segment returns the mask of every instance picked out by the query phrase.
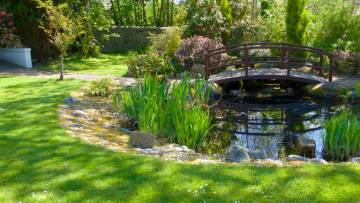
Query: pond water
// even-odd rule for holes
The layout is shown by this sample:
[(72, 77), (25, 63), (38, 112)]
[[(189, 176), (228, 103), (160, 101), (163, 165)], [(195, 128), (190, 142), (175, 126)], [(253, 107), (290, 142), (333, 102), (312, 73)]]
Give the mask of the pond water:
[(239, 92), (231, 92), (219, 103), (215, 119), (218, 124), (218, 130), (224, 133), (228, 132), (231, 136), (227, 146), (227, 151), (241, 146), (247, 148), (251, 157), (259, 159), (282, 159), (291, 154), (301, 155), (310, 158), (323, 158), (323, 138), (324, 130), (323, 126), (326, 119), (341, 111), (351, 111), (355, 112), (358, 106), (331, 103), (328, 101), (315, 101), (302, 95), (292, 95), (285, 89), (274, 86), (259, 89), (256, 91), (239, 94)]

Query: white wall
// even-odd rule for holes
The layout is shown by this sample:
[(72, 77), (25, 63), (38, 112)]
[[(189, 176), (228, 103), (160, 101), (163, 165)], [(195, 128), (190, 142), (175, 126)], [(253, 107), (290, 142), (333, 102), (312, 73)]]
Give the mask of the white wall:
[(13, 63), (26, 68), (32, 68), (31, 52), (31, 48), (0, 48), (0, 59), (6, 61)]

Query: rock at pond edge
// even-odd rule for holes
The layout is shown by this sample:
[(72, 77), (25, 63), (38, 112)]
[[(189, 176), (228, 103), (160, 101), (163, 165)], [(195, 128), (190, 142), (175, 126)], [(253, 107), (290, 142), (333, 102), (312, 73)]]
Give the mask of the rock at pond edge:
[(309, 161), (309, 158), (304, 157), (297, 155), (289, 155), (287, 158), (287, 160), (291, 162), (292, 161), (301, 161), (305, 162)]
[(312, 84), (308, 85), (305, 87), (305, 91), (312, 97), (317, 98), (323, 98), (328, 99), (326, 98), (337, 99), (343, 99), (345, 88), (333, 83), (323, 83), (319, 84), (315, 84), (317, 85)]
[(64, 104), (73, 104), (78, 102), (79, 101), (75, 98), (71, 96), (69, 96), (64, 99)]
[(360, 163), (360, 157), (354, 157), (356, 158), (352, 158), (351, 161), (351, 162), (356, 163)]
[(156, 136), (151, 134), (144, 134), (136, 131), (130, 133), (130, 144), (135, 147), (144, 149), (148, 148), (152, 148), (155, 145), (156, 141)]
[(326, 160), (318, 158), (312, 158), (314, 159), (310, 159), (310, 163), (319, 164), (328, 164), (328, 162)]
[(226, 155), (226, 160), (230, 162), (246, 162), (250, 161), (250, 157), (248, 153), (249, 150), (243, 147), (232, 147), (234, 148), (230, 149)]
[(72, 113), (72, 114), (74, 117), (78, 117), (87, 118), (88, 117), (86, 113), (87, 112), (85, 112), (82, 110), (74, 110)]

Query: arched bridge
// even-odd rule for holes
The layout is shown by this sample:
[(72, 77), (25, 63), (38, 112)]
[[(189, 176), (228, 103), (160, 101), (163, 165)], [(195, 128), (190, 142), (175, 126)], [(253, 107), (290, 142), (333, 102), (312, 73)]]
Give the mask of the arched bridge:
[[(323, 49), (315, 48), (305, 46), (283, 43), (259, 42), (257, 43), (252, 43), (232, 45), (208, 51), (205, 57), (205, 64), (206, 78), (210, 81), (222, 84), (235, 81), (246, 80), (285, 80), (309, 83), (313, 83), (332, 82), (332, 68), (333, 60), (331, 55), (326, 55)], [(325, 68), (324, 61), (326, 57), (329, 58), (329, 66)]]

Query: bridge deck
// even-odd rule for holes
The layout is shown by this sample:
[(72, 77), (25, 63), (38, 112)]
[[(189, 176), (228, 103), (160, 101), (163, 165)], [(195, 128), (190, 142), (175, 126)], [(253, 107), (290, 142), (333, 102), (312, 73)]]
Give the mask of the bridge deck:
[(287, 70), (278, 68), (262, 68), (260, 69), (248, 69), (248, 75), (246, 75), (245, 69), (226, 70), (217, 74), (214, 74), (209, 77), (209, 81), (214, 82), (219, 84), (236, 81), (241, 80), (261, 79), (280, 80), (288, 80), (309, 83), (324, 83), (328, 81), (322, 77), (316, 75), (311, 73), (302, 72), (294, 70), (290, 70), (290, 76), (287, 75)]

